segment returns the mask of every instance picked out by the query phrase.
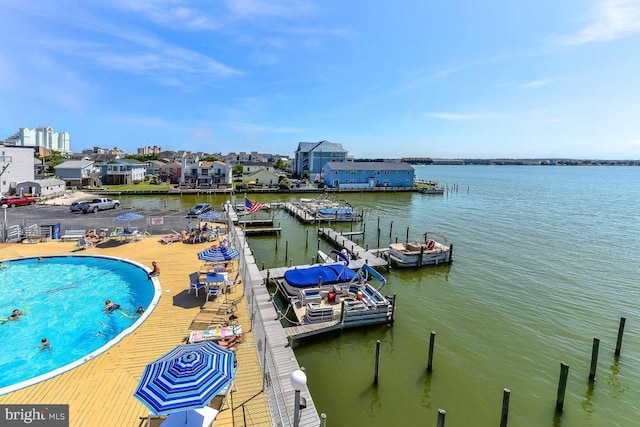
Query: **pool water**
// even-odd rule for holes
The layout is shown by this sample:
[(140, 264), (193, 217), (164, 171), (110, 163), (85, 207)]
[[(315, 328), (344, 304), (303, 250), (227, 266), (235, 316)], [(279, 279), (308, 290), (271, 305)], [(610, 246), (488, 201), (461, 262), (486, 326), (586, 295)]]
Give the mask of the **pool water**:
[[(19, 383), (29, 380), (24, 386), (49, 377), (44, 374), (59, 373), (84, 361), (107, 349), (132, 330), (127, 330), (135, 323), (140, 324), (146, 316), (135, 315), (138, 306), (147, 309), (154, 300), (155, 288), (142, 266), (126, 261), (112, 258), (88, 256), (55, 256), (49, 257), (4, 261), (0, 270), (0, 394), (20, 388)], [(108, 314), (103, 311), (106, 299), (110, 299), (121, 306), (121, 310)], [(14, 308), (27, 312), (16, 321), (6, 321)], [(51, 342), (51, 351), (37, 349), (44, 336)]]

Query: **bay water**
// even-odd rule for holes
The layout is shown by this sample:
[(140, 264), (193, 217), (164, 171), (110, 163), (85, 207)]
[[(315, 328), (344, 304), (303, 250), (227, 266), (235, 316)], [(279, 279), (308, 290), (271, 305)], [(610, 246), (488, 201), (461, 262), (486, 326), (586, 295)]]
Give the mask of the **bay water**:
[[(436, 426), (439, 408), (446, 410), (446, 426), (500, 426), (503, 389), (510, 388), (509, 425), (524, 427), (640, 426), (640, 167), (483, 166), (416, 166), (416, 178), (433, 180), (448, 187), (444, 196), (397, 192), (336, 194), (365, 213), (366, 234), (352, 239), (365, 248), (385, 247), (391, 242), (417, 238), (426, 231), (439, 231), (447, 235), (454, 246), (452, 265), (415, 269), (395, 269), (383, 273), (388, 281), (382, 292), (397, 295), (398, 303), (394, 326), (365, 327), (307, 340), (294, 350), (308, 377), (308, 386), (319, 411), (327, 414), (328, 426)], [(270, 216), (284, 229), (277, 242), (274, 236), (251, 237), (249, 242), (259, 266), (271, 267), (310, 263), (318, 248), (328, 253), (332, 248), (317, 238), (317, 225), (302, 225), (283, 211), (258, 213), (256, 218)], [(563, 413), (554, 411), (562, 360), (570, 365)], [(601, 340), (595, 381), (588, 381), (594, 336)], [(305, 195), (249, 195), (258, 202), (294, 201)], [(613, 357), (620, 318), (627, 318), (620, 358)], [(436, 332), (433, 372), (426, 372), (430, 331)], [(378, 386), (373, 385), (376, 339), (382, 343)], [(342, 231), (362, 230), (363, 223), (331, 225)], [(196, 200), (222, 204), (224, 196), (201, 196)], [(192, 206), (196, 199), (182, 197), (179, 203)]]

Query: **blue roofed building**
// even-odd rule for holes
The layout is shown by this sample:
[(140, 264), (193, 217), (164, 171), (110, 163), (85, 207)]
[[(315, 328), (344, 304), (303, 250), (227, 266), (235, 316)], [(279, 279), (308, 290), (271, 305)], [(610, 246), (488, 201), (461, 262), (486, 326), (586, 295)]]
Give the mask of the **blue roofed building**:
[(323, 182), (326, 187), (337, 188), (364, 188), (387, 187), (398, 188), (402, 187), (406, 188), (414, 187), (415, 171), (413, 167), (407, 163), (403, 162), (329, 162), (324, 165), (323, 170)]
[(348, 151), (343, 148), (342, 144), (336, 143), (332, 143), (324, 140), (319, 142), (300, 142), (295, 153), (294, 172), (297, 176), (303, 177), (306, 171), (313, 180), (315, 175), (320, 175), (326, 163), (331, 162), (347, 162)]

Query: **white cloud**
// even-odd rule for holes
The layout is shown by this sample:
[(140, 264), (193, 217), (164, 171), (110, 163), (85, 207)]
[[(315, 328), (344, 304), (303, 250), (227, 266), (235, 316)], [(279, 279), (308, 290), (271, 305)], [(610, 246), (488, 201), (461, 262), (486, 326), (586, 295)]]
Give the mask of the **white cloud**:
[(576, 33), (566, 37), (562, 40), (562, 44), (575, 45), (596, 42), (606, 42), (640, 32), (640, 2), (637, 0), (600, 0), (596, 8), (594, 15), (593, 23), (587, 26)]
[(496, 118), (500, 116), (500, 115), (492, 113), (463, 114), (456, 113), (437, 112), (427, 113), (426, 112), (425, 116), (435, 118), (446, 120), (455, 121), (460, 121), (479, 120)]
[(545, 79), (541, 79), (532, 81), (518, 85), (519, 87), (524, 88), (539, 88), (555, 82), (559, 80), (561, 80), (557, 78), (549, 78)]

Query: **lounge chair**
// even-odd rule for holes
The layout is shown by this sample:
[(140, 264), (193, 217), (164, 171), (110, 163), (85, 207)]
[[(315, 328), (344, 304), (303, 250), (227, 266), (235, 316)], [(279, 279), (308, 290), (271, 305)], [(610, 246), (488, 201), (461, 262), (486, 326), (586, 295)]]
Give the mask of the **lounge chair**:
[(169, 244), (182, 241), (182, 233), (180, 233), (172, 229), (173, 233), (172, 234), (168, 234), (161, 237), (160, 240), (161, 243)]
[(81, 230), (77, 229), (79, 230), (69, 230), (65, 231), (65, 234), (61, 236), (62, 241), (75, 240), (77, 240), (84, 237), (87, 231), (85, 228), (85, 230)]
[[(219, 411), (209, 406), (204, 406), (206, 407), (189, 410), (188, 415), (183, 411), (171, 413), (166, 418), (159, 427), (176, 427), (188, 425), (189, 426), (193, 426), (197, 425), (205, 427), (212, 426), (214, 421), (218, 415)], [(189, 424), (184, 423), (186, 419), (190, 419)]]
[(222, 315), (217, 313), (205, 312), (201, 312), (195, 316), (188, 330), (201, 330), (206, 329), (213, 325), (221, 325), (225, 324), (229, 325), (233, 324), (237, 324), (238, 320), (238, 316), (234, 314), (230, 314)]
[(81, 249), (85, 249), (93, 247), (94, 245), (92, 242), (84, 237), (80, 237), (82, 238), (79, 238), (77, 243), (75, 245)]
[(122, 227), (116, 227), (110, 235), (110, 237), (118, 237), (124, 232), (124, 228)]

